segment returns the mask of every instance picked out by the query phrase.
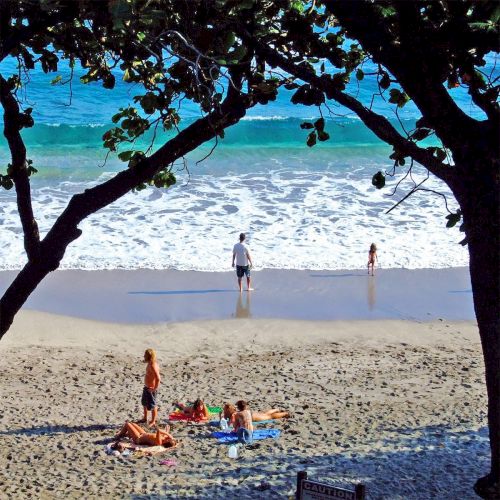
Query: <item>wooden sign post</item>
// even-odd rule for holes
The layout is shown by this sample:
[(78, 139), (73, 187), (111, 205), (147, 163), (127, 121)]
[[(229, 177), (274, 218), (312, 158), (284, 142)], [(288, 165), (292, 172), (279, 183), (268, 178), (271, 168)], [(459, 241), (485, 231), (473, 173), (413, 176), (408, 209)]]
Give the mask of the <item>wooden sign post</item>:
[(308, 480), (306, 471), (299, 471), (297, 474), (297, 483), (296, 500), (329, 500), (333, 499), (352, 500), (365, 500), (365, 486), (361, 484), (356, 485), (354, 490), (350, 490), (334, 486), (324, 483)]

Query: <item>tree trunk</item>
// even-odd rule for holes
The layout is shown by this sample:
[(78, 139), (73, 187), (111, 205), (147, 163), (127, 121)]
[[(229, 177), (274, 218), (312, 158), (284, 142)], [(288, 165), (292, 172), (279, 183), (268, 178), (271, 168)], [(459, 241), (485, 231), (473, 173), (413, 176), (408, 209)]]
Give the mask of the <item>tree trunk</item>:
[(488, 419), (491, 456), (491, 472), (477, 481), (474, 488), (477, 494), (487, 499), (500, 498), (500, 200), (498, 180), (495, 175), (495, 160), (487, 159), (483, 162), (478, 162), (478, 154), (475, 161), (477, 168), (469, 169), (470, 174), (464, 176), (459, 189), (454, 190), (462, 210), (465, 230), (468, 241), (470, 261), (470, 271), (475, 311), (482, 345), (488, 401)]
[(51, 270), (39, 260), (36, 262), (28, 262), (16, 277), (0, 300), (0, 340), (10, 327), (17, 312), (18, 312), (29, 296), (36, 288), (39, 284)]
[[(491, 454), (491, 473), (477, 482), (475, 488), (477, 493), (484, 498), (500, 498), (500, 320), (499, 265), (498, 226), (483, 227), (482, 238), (469, 242), (470, 264), (470, 270), (475, 309), (483, 351), (488, 399), (488, 417)], [(496, 493), (492, 496), (487, 493), (493, 486)], [(475, 223), (480, 224), (480, 220)]]
[(64, 227), (59, 227), (56, 222), (55, 228), (54, 226), (41, 243), (38, 255), (36, 259), (30, 259), (11, 284), (5, 293), (0, 299), (0, 340), (10, 327), (16, 314), (21, 308), (30, 295), (47, 275), (58, 268), (67, 248), (69, 244), (75, 240), (81, 235), (81, 231), (76, 227), (61, 225)]

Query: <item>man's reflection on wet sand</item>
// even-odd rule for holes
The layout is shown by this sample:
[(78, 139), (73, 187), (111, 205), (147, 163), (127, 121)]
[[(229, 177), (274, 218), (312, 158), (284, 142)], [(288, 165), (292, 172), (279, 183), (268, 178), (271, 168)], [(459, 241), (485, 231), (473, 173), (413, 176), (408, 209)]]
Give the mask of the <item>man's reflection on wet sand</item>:
[[(251, 293), (248, 292), (243, 294), (239, 293), (236, 305), (235, 318), (247, 318), (251, 317), (250, 306), (250, 301)], [(242, 297), (245, 296), (245, 299)]]

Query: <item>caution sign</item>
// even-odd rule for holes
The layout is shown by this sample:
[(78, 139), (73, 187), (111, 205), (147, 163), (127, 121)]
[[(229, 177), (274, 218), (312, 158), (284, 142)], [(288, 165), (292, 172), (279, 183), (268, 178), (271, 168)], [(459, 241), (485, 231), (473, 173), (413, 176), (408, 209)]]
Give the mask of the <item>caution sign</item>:
[(352, 500), (356, 500), (356, 496), (354, 491), (352, 491), (313, 481), (305, 480), (302, 484), (301, 500), (328, 500), (333, 499)]
[(365, 496), (365, 485), (357, 484), (354, 490), (350, 490), (323, 483), (310, 480), (307, 479), (307, 474), (304, 470), (297, 474), (297, 489), (296, 496), (297, 500), (329, 500), (333, 499), (350, 500), (364, 500)]

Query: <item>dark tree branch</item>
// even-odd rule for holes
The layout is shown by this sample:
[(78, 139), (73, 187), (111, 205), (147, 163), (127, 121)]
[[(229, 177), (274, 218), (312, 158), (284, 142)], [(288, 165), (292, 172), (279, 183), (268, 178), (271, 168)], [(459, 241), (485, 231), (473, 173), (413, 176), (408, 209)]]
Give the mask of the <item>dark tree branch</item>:
[(7, 140), (11, 154), (12, 162), (10, 175), (14, 183), (17, 196), (17, 204), (23, 230), (24, 238), (24, 247), (29, 260), (34, 260), (38, 258), (40, 241), (38, 226), (34, 216), (31, 201), (31, 192), (26, 157), (26, 149), (20, 133), (21, 125), (21, 115), (18, 103), (10, 91), (9, 86), (4, 78), (0, 74), (0, 101), (4, 109), (4, 135)]
[[(417, 44), (413, 41), (395, 36), (387, 27), (387, 20), (380, 14), (380, 6), (364, 0), (326, 0), (325, 4), (329, 12), (336, 16), (352, 37), (360, 41), (363, 47), (372, 54), (375, 60), (385, 66), (396, 78), (432, 126), (446, 147), (457, 150), (463, 147), (474, 133), (481, 135), (482, 122), (472, 119), (461, 110), (442, 85), (443, 75), (442, 56), (438, 53), (426, 50), (427, 44)], [(405, 60), (412, 60), (412, 65), (400, 63)], [(410, 29), (410, 27), (399, 26), (399, 30)]]
[(153, 155), (141, 161), (135, 166), (119, 173), (111, 179), (80, 194), (73, 196), (67, 207), (57, 220), (41, 244), (52, 246), (60, 237), (70, 241), (64, 246), (58, 245), (60, 249), (51, 260), (55, 269), (63, 256), (67, 244), (77, 238), (81, 233), (77, 227), (80, 222), (91, 214), (115, 201), (140, 184), (148, 181), (159, 171), (207, 141), (218, 135), (224, 129), (236, 123), (246, 114), (246, 110), (254, 104), (249, 97), (230, 86), (226, 98), (220, 108), (190, 125), (156, 151)]
[(9, 2), (0, 2), (0, 62), (8, 52), (6, 49), (5, 42), (10, 31), (11, 13), (11, 6)]
[(138, 185), (151, 179), (157, 172), (192, 150), (221, 133), (226, 128), (238, 122), (255, 103), (249, 96), (230, 86), (227, 96), (218, 109), (193, 123), (164, 145), (150, 157), (145, 159), (133, 167), (121, 172), (106, 182), (72, 197), (67, 207), (41, 242), (40, 247), (41, 258), (38, 262), (29, 261), (9, 287), (0, 301), (0, 339), (8, 330), (16, 314), (31, 293), (50, 272), (57, 269), (68, 245), (82, 234), (78, 225), (84, 218), (115, 201)]
[(488, 96), (480, 92), (472, 83), (469, 88), (469, 94), (471, 97), (474, 104), (484, 111), (488, 118), (490, 120), (495, 123), (500, 123), (500, 107), (498, 102), (491, 100)]
[(439, 178), (450, 183), (454, 177), (453, 170), (433, 156), (432, 152), (426, 150), (419, 147), (413, 142), (408, 140), (398, 133), (386, 118), (374, 112), (360, 103), (357, 99), (337, 89), (330, 76), (326, 75), (319, 76), (308, 66), (304, 64), (297, 64), (282, 56), (268, 46), (260, 45), (255, 49), (273, 66), (278, 66), (288, 73), (312, 85), (326, 94), (328, 98), (332, 99), (356, 113), (368, 128), (374, 132), (380, 139), (391, 145), (396, 149), (413, 158), (427, 168)]
[[(47, 16), (47, 13), (38, 10), (37, 23), (25, 24), (14, 27), (12, 25), (10, 0), (5, 0), (0, 3), (0, 20), (2, 27), (0, 34), (0, 61), (7, 57), (12, 50), (20, 47), (24, 44), (36, 33), (44, 31), (56, 21), (57, 16)], [(52, 17), (54, 17), (49, 23), (48, 20)], [(32, 8), (37, 8), (34, 4)]]

